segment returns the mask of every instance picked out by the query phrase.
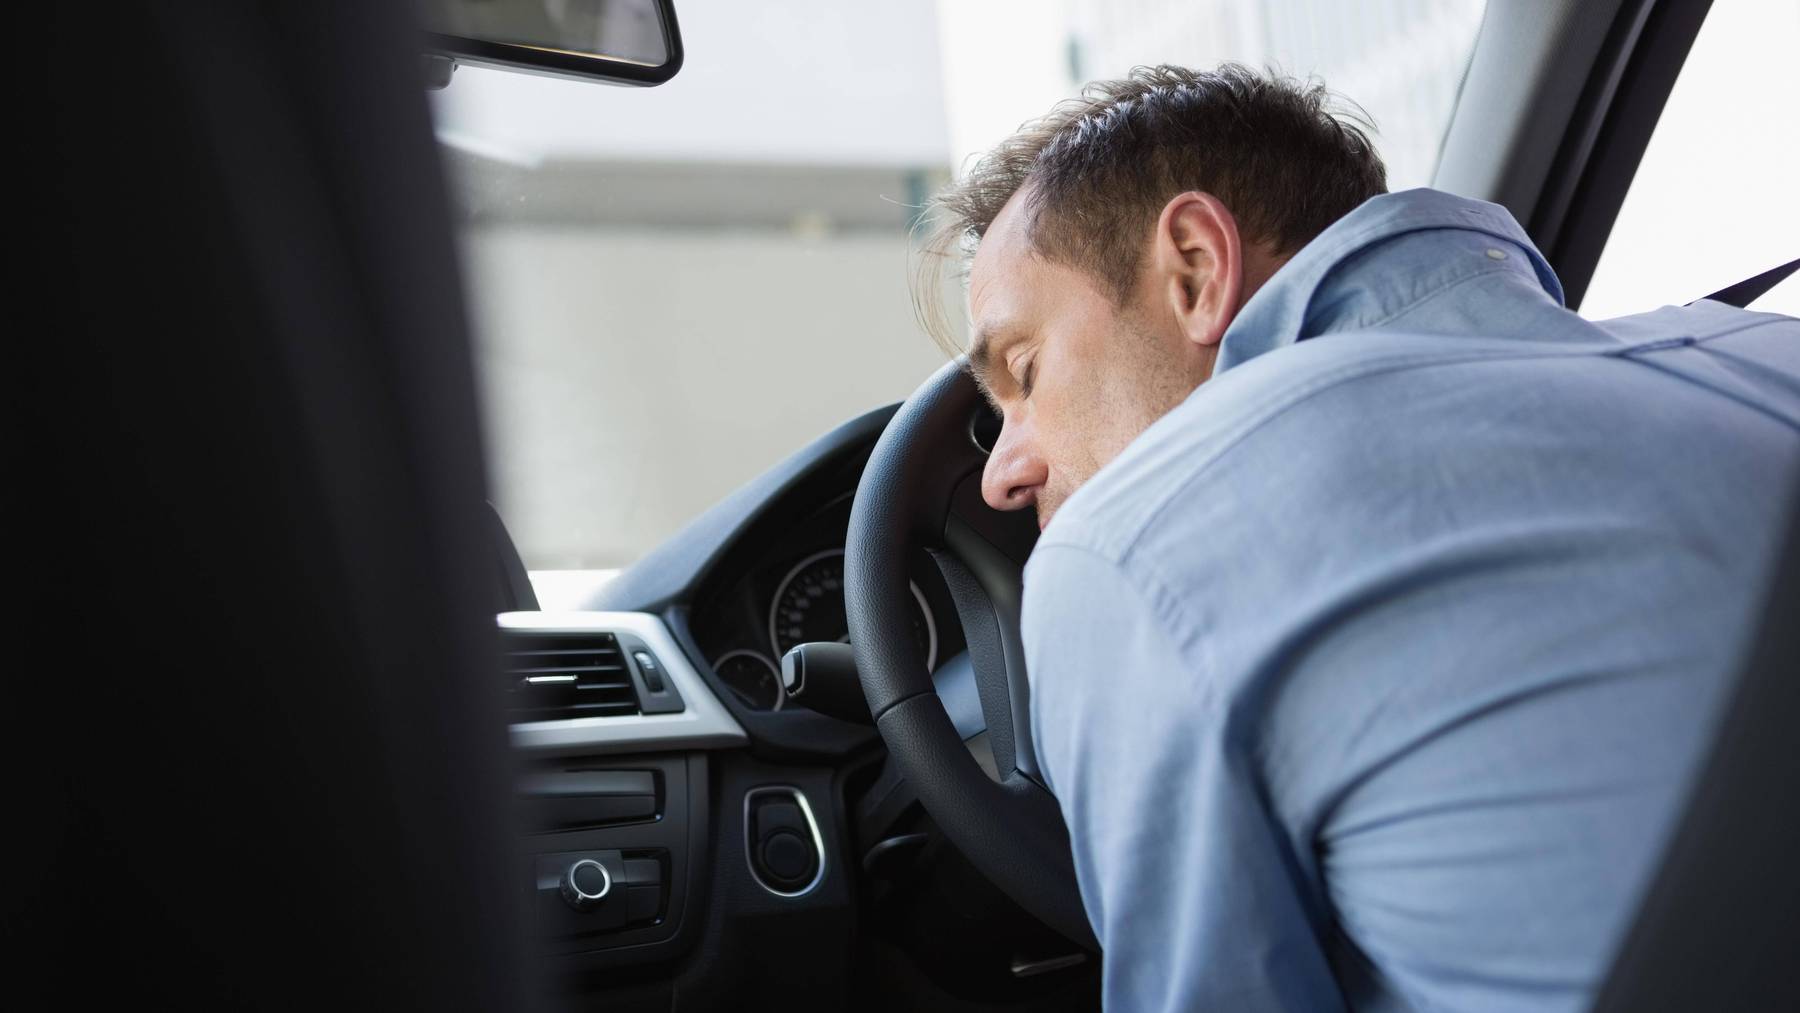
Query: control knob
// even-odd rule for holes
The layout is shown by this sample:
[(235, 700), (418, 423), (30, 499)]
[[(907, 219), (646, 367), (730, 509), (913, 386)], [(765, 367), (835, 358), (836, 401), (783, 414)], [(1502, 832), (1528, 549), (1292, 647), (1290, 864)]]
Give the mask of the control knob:
[(612, 877), (603, 864), (593, 859), (582, 859), (571, 864), (561, 877), (560, 892), (565, 902), (576, 911), (588, 911), (599, 905), (608, 895), (612, 886)]

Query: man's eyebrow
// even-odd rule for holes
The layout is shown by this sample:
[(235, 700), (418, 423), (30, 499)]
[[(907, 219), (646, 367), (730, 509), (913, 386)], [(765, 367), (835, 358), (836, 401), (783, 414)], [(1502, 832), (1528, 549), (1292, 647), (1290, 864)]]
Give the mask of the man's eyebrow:
[(992, 365), (992, 350), (997, 339), (996, 334), (1005, 329), (988, 326), (982, 326), (977, 329), (966, 357), (967, 369), (985, 397), (991, 402), (995, 401), (990, 380)]
[(977, 330), (966, 356), (966, 360), (969, 371), (979, 383), (984, 383), (986, 374), (990, 366), (989, 359), (991, 344), (991, 331), (985, 328)]

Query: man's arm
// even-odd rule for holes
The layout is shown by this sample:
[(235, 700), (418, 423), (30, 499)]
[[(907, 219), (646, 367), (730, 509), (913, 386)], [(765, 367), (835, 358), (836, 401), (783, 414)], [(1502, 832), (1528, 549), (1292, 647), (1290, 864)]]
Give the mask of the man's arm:
[(1308, 911), (1309, 888), (1302, 883), (1244, 756), (1234, 753), (1206, 671), (1175, 645), (1194, 642), (1202, 631), (1146, 574), (1130, 574), (1093, 551), (1064, 544), (1040, 544), (1027, 570), (1022, 631), (1032, 686), (1032, 724), (1040, 764), (1069, 824), (1082, 898), (1105, 952), (1105, 998), (1108, 1009), (1339, 1009), (1343, 1004), (1320, 943), (1317, 911)]

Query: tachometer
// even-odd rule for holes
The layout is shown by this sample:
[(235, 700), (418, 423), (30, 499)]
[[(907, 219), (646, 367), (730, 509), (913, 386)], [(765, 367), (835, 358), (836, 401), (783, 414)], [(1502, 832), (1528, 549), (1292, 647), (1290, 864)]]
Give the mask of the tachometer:
[[(778, 658), (798, 644), (817, 641), (849, 641), (843, 589), (843, 549), (833, 549), (812, 555), (795, 564), (778, 586), (770, 606), (769, 630), (770, 640)], [(916, 606), (913, 618), (914, 635), (925, 656), (928, 669), (935, 668), (937, 645), (936, 625), (926, 600), (918, 585), (908, 582)]]
[(758, 651), (742, 649), (729, 652), (712, 661), (713, 670), (745, 705), (760, 710), (778, 710), (785, 699), (777, 669), (772, 661)]

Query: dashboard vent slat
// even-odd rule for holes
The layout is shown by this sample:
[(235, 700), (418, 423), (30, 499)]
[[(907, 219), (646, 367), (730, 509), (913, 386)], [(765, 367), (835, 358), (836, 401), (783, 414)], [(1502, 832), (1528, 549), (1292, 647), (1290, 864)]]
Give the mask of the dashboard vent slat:
[(624, 655), (615, 637), (609, 633), (540, 633), (529, 631), (503, 630), (504, 675), (509, 687), (509, 712), (513, 721), (538, 721), (640, 714), (640, 705)]

